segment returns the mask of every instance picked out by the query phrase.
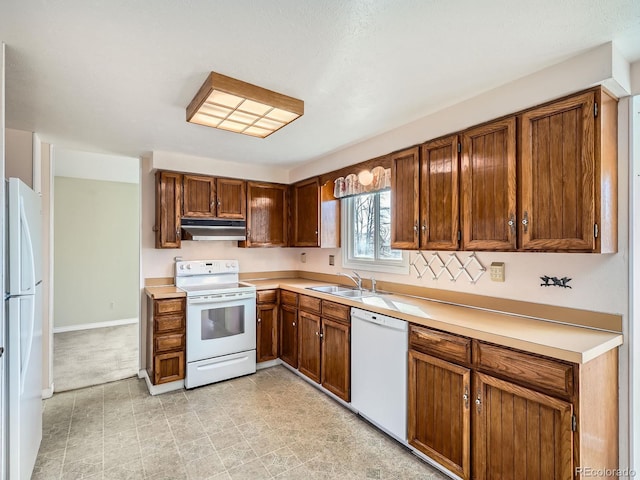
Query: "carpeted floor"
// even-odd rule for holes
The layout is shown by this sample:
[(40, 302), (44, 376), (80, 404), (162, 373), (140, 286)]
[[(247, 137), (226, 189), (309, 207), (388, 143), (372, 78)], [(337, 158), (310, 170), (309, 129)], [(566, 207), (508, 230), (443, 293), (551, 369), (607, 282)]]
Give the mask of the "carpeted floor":
[(54, 333), (54, 359), (53, 372), (54, 388), (56, 392), (60, 392), (114, 381), (137, 375), (139, 354), (138, 339), (138, 324), (126, 325), (60, 333)]

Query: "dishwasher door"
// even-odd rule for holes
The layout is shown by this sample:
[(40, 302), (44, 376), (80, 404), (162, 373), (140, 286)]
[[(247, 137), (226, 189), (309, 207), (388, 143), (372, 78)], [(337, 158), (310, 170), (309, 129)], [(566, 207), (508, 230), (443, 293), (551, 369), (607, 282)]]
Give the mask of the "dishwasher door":
[(406, 321), (355, 308), (351, 309), (352, 324), (351, 341), (351, 404), (361, 415), (398, 440), (406, 444), (407, 438), (407, 377), (408, 355), (408, 326)]

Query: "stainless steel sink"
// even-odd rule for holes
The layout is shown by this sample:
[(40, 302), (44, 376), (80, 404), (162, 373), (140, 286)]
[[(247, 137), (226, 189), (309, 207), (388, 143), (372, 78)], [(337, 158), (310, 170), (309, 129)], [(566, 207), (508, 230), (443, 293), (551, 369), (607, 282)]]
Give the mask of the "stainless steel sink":
[(346, 298), (358, 298), (375, 295), (376, 294), (365, 290), (359, 290), (339, 285), (327, 285), (329, 286), (308, 287), (308, 289), (319, 292), (326, 293)]
[(308, 287), (308, 289), (324, 293), (337, 294), (341, 292), (349, 292), (356, 291), (351, 288), (339, 285), (328, 285), (326, 286)]

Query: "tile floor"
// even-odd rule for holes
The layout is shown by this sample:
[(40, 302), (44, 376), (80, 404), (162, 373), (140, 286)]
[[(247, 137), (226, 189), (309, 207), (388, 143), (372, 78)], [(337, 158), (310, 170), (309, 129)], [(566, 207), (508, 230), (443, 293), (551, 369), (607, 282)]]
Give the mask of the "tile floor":
[(54, 333), (54, 361), (53, 370), (55, 391), (59, 392), (107, 383), (137, 375), (139, 362), (138, 343), (139, 324), (130, 324), (120, 326), (100, 328), (58, 333)]
[(252, 375), (192, 390), (173, 392), (153, 397), (148, 394), (144, 381), (133, 378), (75, 391), (59, 393), (44, 402), (44, 434), (32, 480), (84, 478), (114, 480), (139, 479), (200, 479), (237, 480), (283, 479), (300, 480), (329, 479), (446, 479), (398, 444), (282, 366), (276, 366)]

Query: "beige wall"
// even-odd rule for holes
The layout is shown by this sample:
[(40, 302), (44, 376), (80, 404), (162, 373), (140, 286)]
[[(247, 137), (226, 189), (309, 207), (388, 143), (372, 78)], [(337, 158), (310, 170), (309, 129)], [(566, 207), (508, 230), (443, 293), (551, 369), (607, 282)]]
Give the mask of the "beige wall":
[(139, 248), (138, 184), (60, 177), (55, 177), (54, 184), (54, 328), (134, 318), (138, 318)]
[(5, 174), (6, 178), (14, 177), (19, 178), (25, 183), (33, 188), (33, 134), (30, 132), (12, 129), (6, 129), (5, 134), (6, 153), (5, 156), (6, 161)]

